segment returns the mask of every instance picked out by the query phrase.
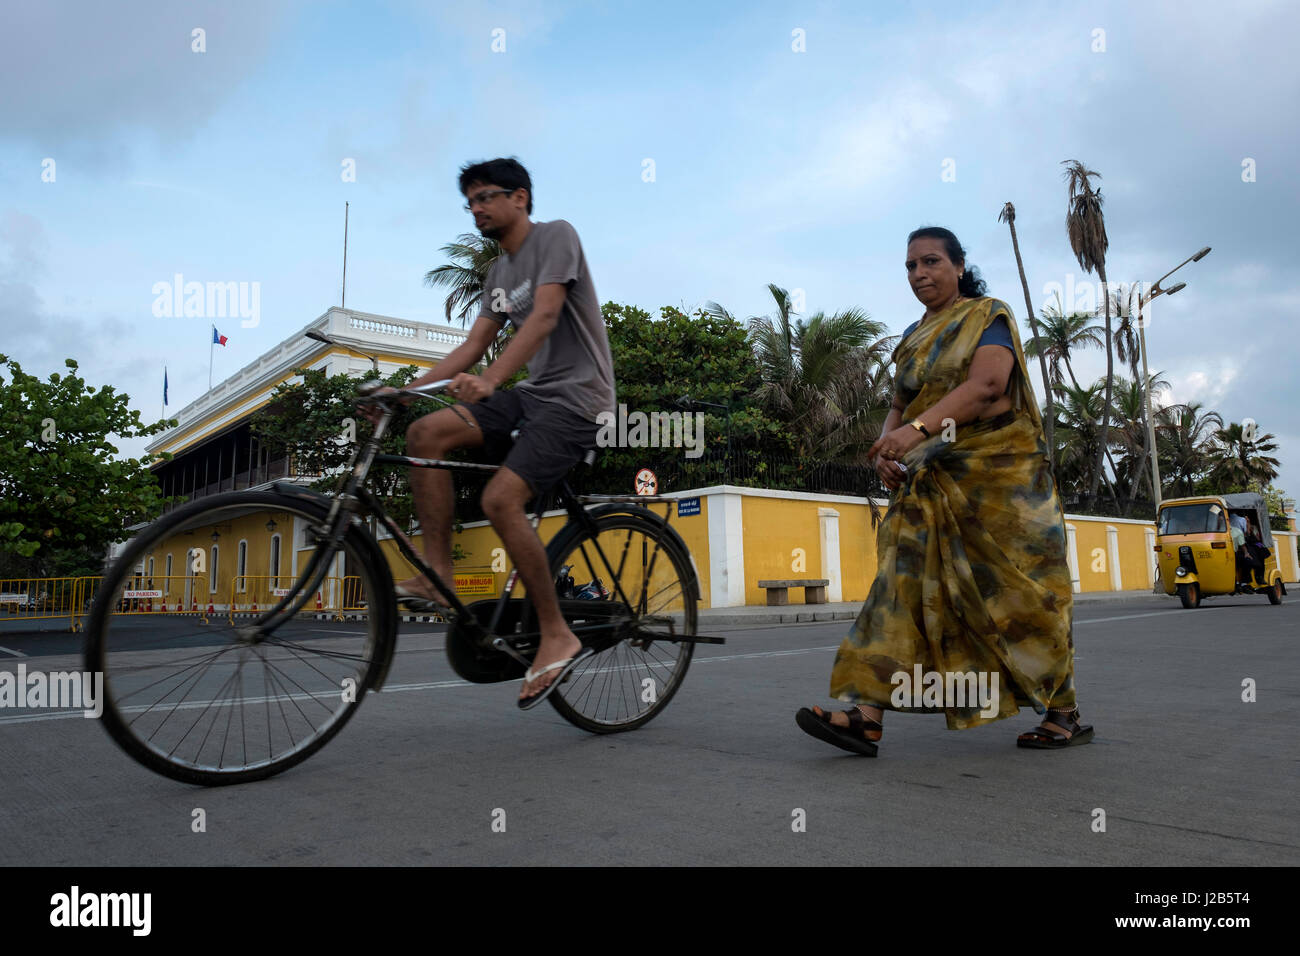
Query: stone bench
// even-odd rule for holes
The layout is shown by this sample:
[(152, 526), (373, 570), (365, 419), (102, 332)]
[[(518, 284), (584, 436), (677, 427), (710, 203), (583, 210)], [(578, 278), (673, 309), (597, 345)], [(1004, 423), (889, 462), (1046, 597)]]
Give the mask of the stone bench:
[(789, 579), (787, 580), (761, 580), (757, 582), (758, 586), (766, 590), (766, 606), (785, 606), (789, 604), (788, 589), (792, 587), (801, 587), (805, 589), (805, 604), (818, 604), (827, 603), (826, 589), (829, 584), (829, 579)]

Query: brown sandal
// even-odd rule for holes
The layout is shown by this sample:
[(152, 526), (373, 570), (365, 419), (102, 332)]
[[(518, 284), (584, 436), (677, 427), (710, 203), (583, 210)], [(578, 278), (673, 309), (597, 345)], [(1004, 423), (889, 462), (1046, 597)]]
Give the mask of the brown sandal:
[(848, 727), (843, 727), (830, 723), (831, 714), (820, 709), (801, 708), (796, 715), (796, 724), (808, 734), (842, 749), (865, 756), (876, 757), (878, 749), (876, 742), (867, 737), (867, 733), (884, 732), (880, 722), (866, 718), (857, 706), (844, 711), (848, 718)]
[(1094, 737), (1094, 728), (1090, 725), (1081, 725), (1079, 721), (1080, 713), (1077, 707), (1068, 710), (1049, 709), (1046, 716), (1038, 728), (1019, 735), (1016, 746), (1033, 749), (1058, 749), (1088, 742)]

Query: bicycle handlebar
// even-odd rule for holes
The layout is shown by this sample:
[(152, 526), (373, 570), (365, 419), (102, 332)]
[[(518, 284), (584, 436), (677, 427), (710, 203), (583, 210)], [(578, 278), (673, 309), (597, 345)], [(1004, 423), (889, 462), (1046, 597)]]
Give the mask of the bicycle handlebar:
[(391, 399), (431, 397), (444, 391), (451, 383), (452, 379), (445, 379), (431, 382), (419, 386), (395, 389), (393, 392), (380, 395), (374, 394), (385, 387), (379, 380), (370, 380), (360, 386), (358, 390), (357, 403), (378, 404)]

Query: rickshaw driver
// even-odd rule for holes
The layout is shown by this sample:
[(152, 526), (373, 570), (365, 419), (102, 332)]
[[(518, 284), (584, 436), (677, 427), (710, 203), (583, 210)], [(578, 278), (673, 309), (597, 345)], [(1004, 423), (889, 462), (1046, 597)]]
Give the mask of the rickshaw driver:
[(1257, 582), (1264, 577), (1264, 566), (1255, 553), (1247, 545), (1247, 533), (1252, 531), (1252, 526), (1247, 516), (1240, 513), (1230, 513), (1229, 519), (1230, 535), (1233, 543), (1238, 571), (1250, 576), (1252, 586), (1259, 586)]

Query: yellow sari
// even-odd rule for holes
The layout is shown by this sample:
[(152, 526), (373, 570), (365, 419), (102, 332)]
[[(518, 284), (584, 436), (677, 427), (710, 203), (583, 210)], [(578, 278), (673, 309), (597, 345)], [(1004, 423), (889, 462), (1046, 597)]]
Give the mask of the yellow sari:
[[(911, 450), (903, 459), (908, 470), (903, 484), (894, 492), (877, 536), (878, 573), (860, 615), (838, 652), (831, 676), (831, 697), (891, 710), (945, 713), (949, 729), (965, 728), (1015, 715), (1025, 703), (1041, 714), (1046, 708), (1074, 706), (1072, 623), (1073, 602), (1063, 514), (1049, 465), (1041, 422), (1012, 311), (1004, 302), (987, 297), (957, 303), (944, 312), (923, 320), (895, 350), (896, 385), (901, 395), (914, 395), (903, 414), (903, 422), (912, 420), (966, 380), (980, 336), (999, 315), (1006, 317), (1016, 355), (1010, 381), (1013, 409), (989, 420), (948, 426)], [(990, 685), (997, 674), (996, 714), (969, 698), (959, 707), (954, 694), (937, 703), (907, 696), (900, 705), (897, 689), (915, 684), (916, 667), (942, 675), (984, 673)], [(900, 671), (913, 678), (907, 686), (893, 676)]]

